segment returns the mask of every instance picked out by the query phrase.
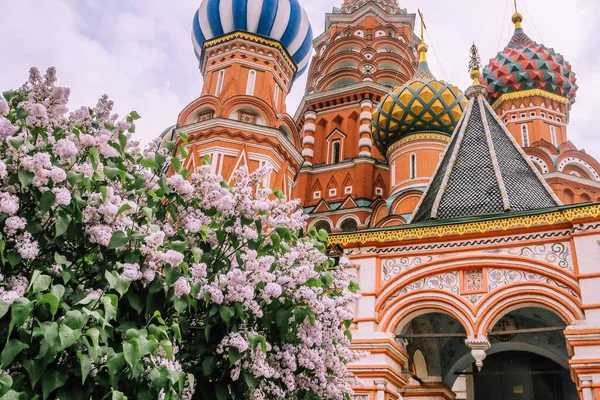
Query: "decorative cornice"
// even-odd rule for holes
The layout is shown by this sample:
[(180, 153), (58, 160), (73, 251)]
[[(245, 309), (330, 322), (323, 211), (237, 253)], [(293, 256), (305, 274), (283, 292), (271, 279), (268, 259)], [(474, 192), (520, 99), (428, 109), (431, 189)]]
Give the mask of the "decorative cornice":
[(566, 105), (570, 104), (570, 100), (568, 98), (540, 89), (530, 89), (532, 90), (527, 90), (509, 93), (504, 94), (501, 96), (493, 103), (492, 107), (495, 111), (504, 101), (516, 99), (520, 99), (529, 97), (538, 96), (550, 99)]
[(380, 243), (413, 239), (420, 239), (428, 237), (439, 237), (455, 235), (463, 235), (473, 233), (483, 233), (493, 231), (505, 231), (509, 229), (537, 226), (552, 225), (573, 221), (580, 218), (597, 218), (600, 214), (600, 203), (588, 206), (568, 208), (544, 213), (486, 220), (443, 225), (439, 224), (429, 224), (425, 226), (413, 226), (407, 225), (392, 229), (364, 231), (349, 234), (331, 235), (328, 242), (329, 245), (337, 244), (341, 245), (356, 244), (372, 242)]
[(406, 143), (411, 141), (422, 140), (431, 140), (431, 139), (444, 141), (446, 143), (450, 141), (450, 135), (445, 134), (441, 133), (429, 132), (424, 133), (417, 133), (408, 135), (402, 138), (390, 146), (386, 154), (391, 154), (396, 148)]
[(287, 50), (280, 42), (247, 32), (238, 31), (204, 42), (204, 49), (236, 39), (242, 39), (276, 48), (281, 51), (284, 58), (288, 63), (294, 73), (298, 70), (296, 65), (289, 54)]

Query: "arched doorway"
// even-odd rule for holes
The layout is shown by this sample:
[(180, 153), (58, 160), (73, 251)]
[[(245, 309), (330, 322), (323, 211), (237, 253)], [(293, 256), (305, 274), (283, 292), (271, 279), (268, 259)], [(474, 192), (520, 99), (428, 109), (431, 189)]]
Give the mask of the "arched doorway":
[(498, 316), (493, 326), (488, 329), (487, 337), (491, 345), (480, 372), (474, 365), (471, 354), (466, 354), (452, 366), (444, 379), (444, 383), (449, 386), (458, 394), (457, 400), (574, 400), (579, 399), (575, 385), (571, 379), (569, 371), (569, 356), (563, 331), (567, 324), (559, 315), (549, 309), (532, 306), (526, 306), (522, 308), (513, 309)]

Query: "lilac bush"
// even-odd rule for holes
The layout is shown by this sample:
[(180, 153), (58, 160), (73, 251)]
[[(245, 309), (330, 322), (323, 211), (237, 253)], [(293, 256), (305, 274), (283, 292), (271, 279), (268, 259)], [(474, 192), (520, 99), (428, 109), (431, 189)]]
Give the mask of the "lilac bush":
[(0, 96), (0, 339), (0, 399), (128, 399), (277, 399), (349, 399), (352, 380), (346, 366), (358, 357), (350, 349), (350, 327), (357, 288), (343, 262), (337, 265), (325, 255), (326, 232), (312, 230), (304, 237), (305, 217), (296, 201), (286, 200), (280, 191), (260, 187), (268, 170), (261, 169), (251, 175), (244, 169), (237, 171), (230, 186), (205, 165), (191, 172), (182, 167), (179, 156), (187, 157), (186, 135), (159, 148), (157, 141), (143, 151), (132, 137), (138, 115), (134, 111), (121, 121), (112, 111), (113, 103), (104, 95), (93, 108), (83, 107), (69, 114), (67, 108), (69, 89), (57, 87), (53, 68), (43, 76), (34, 68), (25, 86)]

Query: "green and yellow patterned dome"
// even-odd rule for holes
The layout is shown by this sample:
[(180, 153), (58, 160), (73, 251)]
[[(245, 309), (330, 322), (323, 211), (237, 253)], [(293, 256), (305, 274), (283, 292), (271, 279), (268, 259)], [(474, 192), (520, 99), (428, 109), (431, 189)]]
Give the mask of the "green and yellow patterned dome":
[(451, 135), (455, 128), (462, 114), (467, 101), (460, 89), (443, 81), (436, 80), (429, 69), (426, 57), (427, 45), (422, 41), (418, 46), (419, 56), (419, 64), (413, 79), (397, 87), (384, 98), (373, 113), (371, 128), (374, 141), (382, 154), (386, 154), (390, 146), (400, 139), (416, 132), (437, 132)]

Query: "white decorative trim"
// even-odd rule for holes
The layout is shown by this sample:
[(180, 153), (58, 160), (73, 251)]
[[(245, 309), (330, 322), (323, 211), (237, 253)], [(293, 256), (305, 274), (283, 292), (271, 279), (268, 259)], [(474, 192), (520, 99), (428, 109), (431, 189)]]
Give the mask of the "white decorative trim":
[(314, 155), (314, 151), (311, 149), (305, 148), (304, 150), (303, 148), (302, 155), (305, 157), (311, 157), (311, 159)]
[(304, 131), (306, 132), (310, 132), (314, 133), (316, 130), (316, 125), (313, 123), (306, 123), (304, 126)]
[(363, 111), (365, 112), (361, 112), (360, 117), (361, 120), (369, 120), (369, 122), (372, 118), (372, 113), (367, 111)]
[(359, 141), (359, 147), (361, 147), (365, 146), (371, 148), (372, 146), (372, 141), (370, 138), (366, 137), (365, 138), (361, 138)]
[(373, 108), (373, 103), (372, 101), (367, 99), (368, 100), (364, 100), (360, 103), (360, 107), (363, 108), (367, 108), (365, 107), (372, 108)]
[(364, 124), (360, 126), (359, 130), (359, 134), (369, 134), (371, 133), (370, 126), (371, 125), (365, 124)]
[(591, 173), (595, 180), (600, 180), (600, 176), (596, 170), (588, 163), (578, 158), (574, 157), (568, 157), (561, 161), (560, 165), (558, 167), (558, 171), (562, 172), (567, 165), (571, 164), (575, 164), (585, 168), (586, 169)]
[[(287, 136), (281, 130), (263, 126), (258, 126), (244, 123), (226, 118), (217, 117), (209, 120), (186, 125), (176, 130), (176, 134), (183, 132), (190, 134), (201, 131), (209, 130), (212, 128), (233, 128), (248, 132), (257, 133), (265, 136), (274, 138), (284, 146), (288, 152), (297, 162), (301, 164), (303, 160), (295, 146)], [(228, 141), (224, 138), (219, 137), (213, 139), (215, 140)], [(269, 150), (273, 150), (272, 147), (263, 146)], [(256, 148), (261, 146), (253, 144)], [(198, 143), (203, 142), (203, 140), (198, 140)]]
[(305, 112), (304, 116), (306, 120), (316, 120), (317, 116), (317, 114), (313, 111), (309, 111)]
[(314, 144), (315, 142), (315, 138), (312, 136), (307, 136), (309, 135), (305, 136), (304, 137), (302, 141), (303, 146), (307, 145), (308, 144)]
[(358, 156), (371, 157), (371, 153), (368, 151), (362, 151), (358, 154), (360, 155)]

